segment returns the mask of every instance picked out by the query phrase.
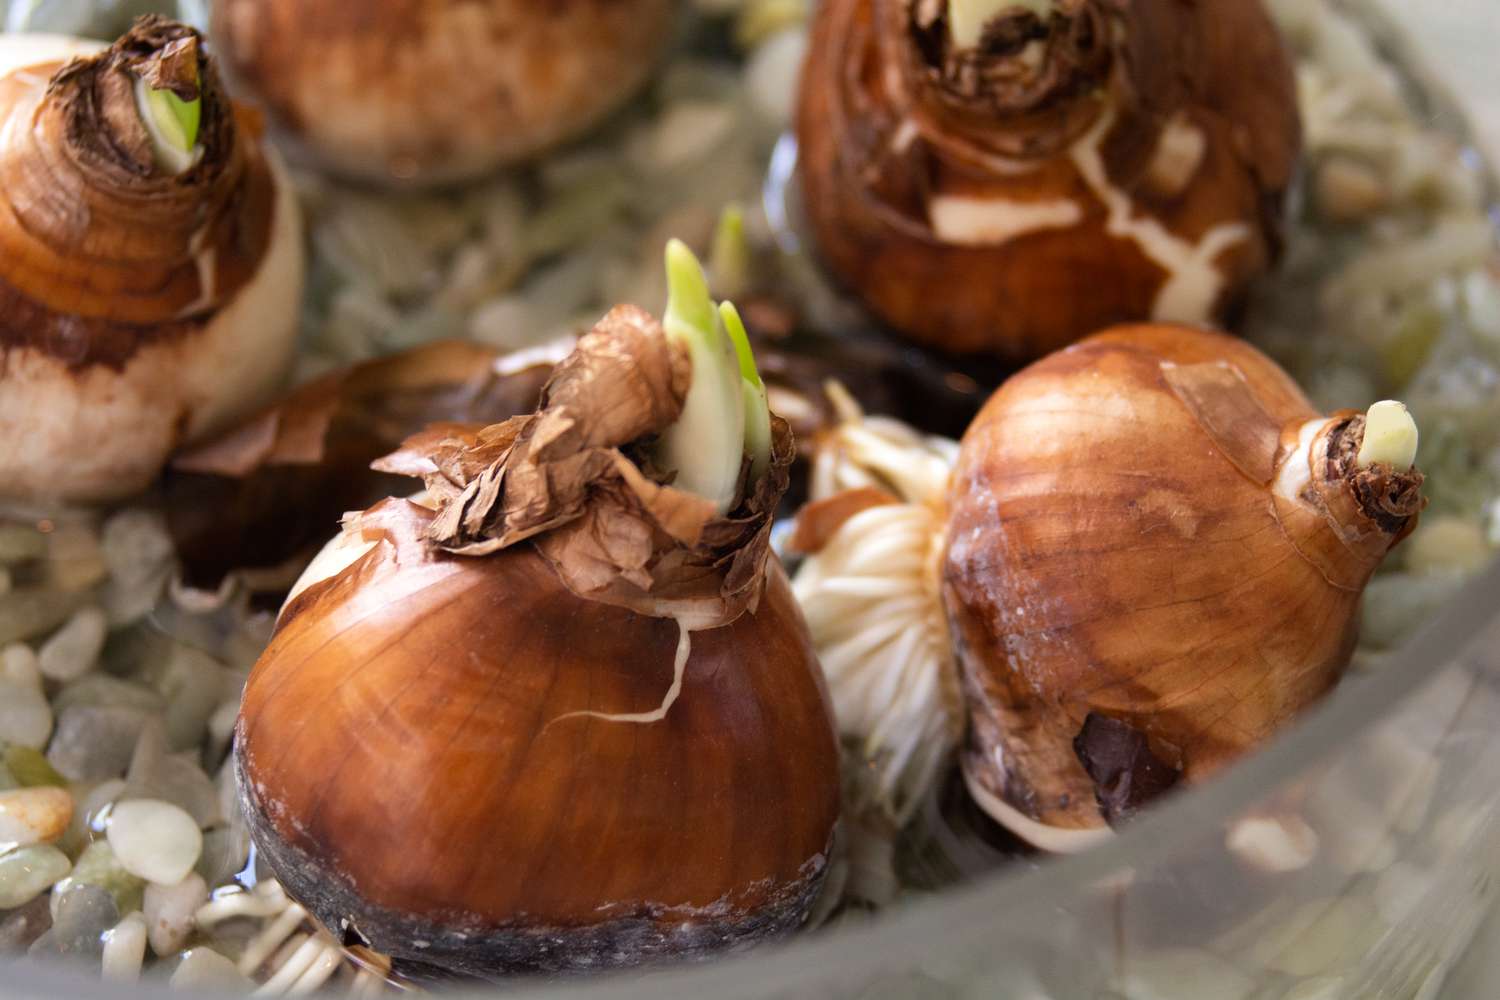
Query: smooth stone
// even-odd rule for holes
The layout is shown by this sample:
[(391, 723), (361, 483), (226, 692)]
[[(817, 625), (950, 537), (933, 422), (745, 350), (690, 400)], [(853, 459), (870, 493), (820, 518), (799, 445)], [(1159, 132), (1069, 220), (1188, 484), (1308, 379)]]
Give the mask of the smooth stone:
[(39, 687), (6, 678), (0, 678), (0, 743), (8, 743), (39, 750), (46, 746), (54, 725), (53, 710)]
[(48, 761), (62, 774), (72, 781), (98, 781), (123, 776), (148, 717), (141, 709), (125, 706), (74, 705), (63, 709), (57, 719), (56, 733), (48, 750)]
[(0, 679), (41, 691), (44, 686), (37, 656), (30, 646), (17, 642), (0, 649)]
[(249, 978), (240, 973), (232, 961), (207, 947), (199, 947), (184, 953), (182, 960), (170, 978), (169, 985), (172, 990), (210, 993), (247, 992), (255, 986)]
[(69, 874), (71, 863), (61, 851), (49, 845), (39, 844), (17, 849), (0, 856), (0, 910), (17, 908), (26, 905)]
[(3, 762), (7, 770), (16, 780), (19, 787), (63, 787), (68, 783), (66, 778), (54, 769), (40, 750), (15, 744), (4, 747)]
[(39, 896), (31, 902), (6, 914), (0, 921), (0, 955), (10, 955), (23, 953), (52, 926), (50, 899), (46, 896)]
[(68, 619), (76, 608), (84, 603), (87, 595), (48, 587), (17, 586), (0, 599), (0, 645), (6, 645), (14, 641), (31, 639), (49, 633)]
[(114, 927), (104, 933), (101, 969), (102, 978), (109, 982), (133, 982), (138, 980), (143, 966), (148, 937), (147, 919), (142, 914), (137, 912), (129, 914)]
[(128, 790), (123, 799), (158, 799), (178, 806), (191, 815), (200, 828), (207, 828), (222, 821), (218, 788), (200, 766), (196, 752), (170, 753), (167, 730), (160, 720), (150, 720), (143, 730), (134, 752), (127, 775)]
[(99, 960), (104, 950), (103, 935), (120, 921), (119, 912), (113, 897), (99, 886), (79, 885), (66, 890), (53, 910), (53, 927), (31, 947), (29, 954), (83, 957)]
[(23, 847), (54, 842), (67, 830), (74, 808), (72, 796), (66, 789), (54, 787), (23, 788), (0, 794), (0, 849), (5, 849), (7, 845)]
[(162, 957), (181, 951), (195, 930), (194, 914), (209, 899), (208, 883), (195, 872), (175, 886), (167, 887), (154, 884), (148, 885), (145, 892), (143, 910), (147, 923), (150, 945), (155, 954)]
[(42, 645), (38, 653), (39, 667), (44, 677), (63, 682), (73, 681), (90, 672), (96, 664), (103, 649), (109, 626), (103, 611), (96, 607), (89, 606), (80, 609)]
[(107, 834), (108, 840), (122, 866), (131, 873), (149, 882), (171, 886), (181, 882), (193, 869), (201, 855), (203, 843), (202, 832), (192, 817), (178, 806), (158, 800), (145, 799), (117, 802), (109, 817)]
[(107, 840), (99, 840), (89, 844), (78, 858), (69, 876), (57, 884), (53, 891), (54, 918), (63, 896), (74, 888), (85, 885), (97, 887), (109, 893), (119, 913), (127, 913), (141, 909), (145, 881), (125, 870), (116, 857)]
[(13, 565), (41, 558), (47, 551), (46, 537), (32, 526), (10, 522), (0, 522), (0, 565)]

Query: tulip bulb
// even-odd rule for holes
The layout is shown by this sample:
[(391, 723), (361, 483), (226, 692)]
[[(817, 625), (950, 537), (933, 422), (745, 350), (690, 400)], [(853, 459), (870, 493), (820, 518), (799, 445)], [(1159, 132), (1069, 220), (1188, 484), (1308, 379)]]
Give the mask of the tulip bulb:
[[(376, 465), (425, 481), (424, 503), (390, 499), (354, 517), (294, 591), (246, 688), (235, 750), (245, 808), (260, 854), (291, 894), (333, 931), (395, 956), (402, 965), (474, 976), (619, 967), (671, 956), (694, 956), (787, 933), (805, 920), (827, 867), (839, 796), (838, 752), (826, 693), (802, 616), (769, 545), (770, 518), (787, 484), (793, 449), (787, 423), (771, 416), (769, 457), (758, 476), (741, 425), (731, 440), (717, 424), (709, 436), (733, 451), (737, 480), (730, 503), (681, 488), (703, 471), (659, 466), (659, 441), (687, 432), (694, 388), (744, 385), (734, 351), (698, 353), (687, 340), (722, 333), (695, 261), (674, 247), (673, 321), (693, 326), (681, 337), (635, 307), (613, 309), (553, 371), (536, 412), (491, 426), (436, 425)], [(739, 393), (703, 404), (708, 419), (746, 415)]]
[(263, 401), (283, 377), (292, 357), (303, 273), (299, 210), (285, 174), (260, 139), (256, 117), (226, 100), (196, 32), (160, 18), (145, 18), (110, 48), (52, 36), (11, 36), (0, 49), (0, 346), (0, 499), (31, 503), (103, 501), (127, 495), (148, 486), (173, 448), (210, 432)]
[(988, 353), (1010, 361), (1032, 360), (1113, 323), (1150, 320), (1202, 323), (1226, 318), (1252, 279), (1267, 271), (1278, 251), (1283, 208), (1301, 144), (1291, 60), (1260, 0), (1183, 3), (1178, 0), (829, 0), (818, 9), (798, 105), (799, 171), (813, 242), (828, 267), (880, 320), (915, 341), (953, 353)]
[(582, 134), (625, 102), (645, 81), (673, 32), (674, 0), (571, 0), (567, 3), (537, 3), (526, 0), (423, 0), (371, 3), (342, 0), (212, 0), (211, 34), (237, 93), (261, 106), (295, 155), (347, 176), (390, 184), (436, 185), (469, 179), (532, 156)]
[(1422, 474), (1413, 468), (1416, 428), (1399, 403), (1320, 417), (1286, 374), (1252, 347), (1223, 335), (1169, 326), (1142, 326), (1103, 333), (1031, 366), (1000, 387), (963, 440), (951, 490), (943, 589), (971, 719), (964, 774), (977, 800), (1003, 823), (1042, 846), (1077, 849), (1179, 782), (1200, 782), (1261, 743), (1337, 683), (1354, 650), (1361, 592), (1385, 554), (1414, 528), (1422, 502)]

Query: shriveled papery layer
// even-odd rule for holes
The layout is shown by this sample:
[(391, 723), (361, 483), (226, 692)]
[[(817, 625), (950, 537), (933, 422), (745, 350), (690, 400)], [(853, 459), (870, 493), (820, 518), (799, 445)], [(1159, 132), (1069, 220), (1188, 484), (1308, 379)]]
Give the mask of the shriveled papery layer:
[(755, 605), (762, 593), (772, 515), (786, 488), (794, 452), (790, 430), (779, 417), (773, 417), (773, 453), (769, 469), (726, 517), (719, 517), (710, 501), (663, 484), (639, 445), (675, 423), (693, 373), (685, 350), (668, 340), (657, 321), (641, 309), (625, 306), (613, 309), (552, 374), (537, 413), (484, 428), (439, 427), (415, 437), (376, 468), (423, 478), (440, 511), (430, 531), (434, 543), (449, 551), (474, 556), (500, 551), (530, 539), (575, 593), (649, 614), (678, 618), (694, 629), (725, 625)]
[[(131, 495), (147, 487), (175, 448), (219, 428), (236, 415), (259, 404), (278, 387), (290, 362), (298, 328), (304, 266), (299, 207), (290, 182), (272, 151), (265, 154), (276, 195), (270, 218), (270, 241), (251, 280), (207, 317), (170, 325), (175, 335), (156, 336), (144, 327), (134, 349), (116, 365), (81, 362), (89, 350), (89, 322), (50, 314), (58, 334), (46, 346), (23, 344), (0, 345), (0, 499), (99, 501)], [(0, 310), (0, 338), (5, 335), (11, 315)], [(68, 331), (81, 331), (79, 340), (68, 340)]]
[[(277, 192), (270, 163), (260, 148), (256, 117), (227, 101), (192, 29), (150, 17), (102, 54), (68, 63), (34, 66), (0, 77), (0, 201), (0, 348), (30, 348), (51, 354), (76, 367), (103, 365), (119, 369), (150, 342), (191, 339), (214, 313), (231, 301), (258, 274), (273, 239)], [(186, 98), (201, 95), (200, 158), (180, 175), (158, 167), (134, 97), (136, 78)]]
[(473, 176), (533, 154), (580, 133), (625, 101), (647, 76), (670, 37), (674, 0), (570, 0), (537, 5), (533, 0), (390, 0), (379, 3), (352, 3), (347, 0), (215, 0), (212, 33), (233, 84), (264, 107), (293, 148), (342, 173), (391, 183), (437, 183)]
[[(679, 623), (578, 596), (562, 587), (549, 560), (525, 543), (480, 557), (451, 554), (431, 544), (436, 515), (407, 501), (389, 500), (365, 513), (351, 528), (372, 544), (359, 560), (290, 601), (246, 690), (238, 734), (243, 796), (261, 849), (290, 890), (331, 929), (398, 957), (476, 975), (613, 966), (694, 954), (785, 933), (801, 922), (823, 875), (838, 807), (837, 748), (823, 686), (805, 627), (783, 572), (770, 560), (758, 605), (725, 627), (687, 634)], [(675, 682), (682, 687), (668, 713), (653, 715)], [(674, 659), (687, 643), (688, 658), (674, 681)]]
[(980, 49), (954, 51), (946, 29), (946, 4), (926, 0), (829, 0), (815, 22), (799, 107), (800, 169), (809, 218), (825, 261), (888, 323), (912, 337), (952, 352), (991, 352), (1014, 361), (1035, 358), (1115, 322), (1154, 319), (1199, 322), (1221, 317), (1277, 253), (1284, 200), (1300, 145), (1291, 65), (1259, 0), (1190, 4), (1169, 0), (1066, 0), (1046, 25), (1027, 11), (995, 23)]
[[(424, 428), (439, 422), (496, 423), (533, 410), (557, 356), (534, 352), (516, 357), (468, 341), (438, 341), (398, 354), (369, 360), (301, 385), (221, 435), (175, 456), (165, 480), (165, 507), (186, 583), (212, 591), (228, 573), (243, 569), (273, 570), (326, 541), (329, 527), (345, 514), (410, 489), (404, 479), (372, 470), (369, 465)], [(279, 580), (282, 588), (290, 584), (294, 571)]]
[(1362, 434), (1356, 414), (1320, 418), (1281, 369), (1246, 344), (1221, 335), (1172, 328), (1128, 328), (1101, 335), (1035, 365), (1003, 386), (970, 429), (955, 474), (944, 588), (970, 707), (969, 780), (1029, 817), (1055, 827), (1088, 828), (1124, 817), (1144, 803), (1142, 792), (1203, 779), (1264, 740), (1337, 683), (1353, 649), (1361, 591), (1384, 554), (1412, 528), (1422, 504), (1420, 472), (1352, 469), (1337, 442)]

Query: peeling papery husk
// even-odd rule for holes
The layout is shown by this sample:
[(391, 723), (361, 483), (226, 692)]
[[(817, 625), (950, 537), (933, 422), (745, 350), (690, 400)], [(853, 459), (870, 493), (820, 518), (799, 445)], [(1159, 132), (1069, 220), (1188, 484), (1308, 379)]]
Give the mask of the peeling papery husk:
[(799, 173), (807, 218), (822, 260), (879, 319), (913, 340), (956, 354), (989, 354), (1011, 362), (1032, 360), (1115, 323), (1149, 320), (1201, 323), (1228, 319), (1253, 278), (1267, 271), (1279, 251), (1285, 203), (1302, 143), (1291, 61), (1261, 1), (1058, 0), (1046, 22), (1021, 7), (993, 22), (980, 46), (960, 51), (950, 40), (944, 0), (827, 0), (815, 19), (798, 105)]
[(421, 477), (439, 510), (429, 532), (433, 545), (457, 554), (481, 557), (530, 540), (575, 594), (655, 616), (676, 618), (696, 629), (716, 628), (754, 609), (764, 588), (772, 516), (787, 485), (795, 451), (789, 426), (774, 415), (772, 459), (765, 475), (749, 486), (737, 508), (721, 518), (710, 501), (666, 485), (640, 446), (666, 430), (678, 419), (692, 375), (687, 351), (667, 339), (659, 323), (642, 309), (624, 306), (612, 310), (553, 372), (536, 413), (486, 427), (436, 427), (416, 436), (374, 466), (381, 471)]
[(328, 526), (349, 510), (362, 509), (402, 489), (401, 478), (372, 470), (369, 465), (430, 425), (488, 423), (531, 412), (559, 354), (554, 351), (505, 354), (468, 342), (442, 341), (338, 370), (299, 387), (222, 434), (175, 456), (164, 480), (164, 503), (187, 583), (212, 590), (231, 571), (271, 568), (291, 562), (284, 583), (291, 584), (311, 547), (325, 542)]
[[(129, 33), (98, 56), (41, 66), (0, 77), (0, 267), (0, 346), (24, 346), (65, 358), (70, 364), (104, 363), (119, 367), (146, 342), (195, 334), (203, 319), (253, 279), (271, 240), (275, 181), (256, 140), (262, 130), (254, 113), (230, 104), (196, 31), (154, 15), (140, 19)], [(136, 78), (187, 100), (202, 98), (197, 161), (176, 175), (158, 167), (135, 97)], [(48, 86), (37, 86), (38, 74), (54, 73)]]

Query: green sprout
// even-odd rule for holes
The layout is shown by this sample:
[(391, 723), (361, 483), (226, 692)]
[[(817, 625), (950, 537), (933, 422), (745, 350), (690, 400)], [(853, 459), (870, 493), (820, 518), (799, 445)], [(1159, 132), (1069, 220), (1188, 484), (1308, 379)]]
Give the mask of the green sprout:
[(673, 485), (714, 502), (720, 513), (727, 513), (737, 501), (741, 468), (746, 454), (750, 456), (752, 483), (769, 463), (770, 433), (764, 386), (757, 371), (744, 328), (732, 306), (725, 309), (715, 306), (702, 265), (686, 245), (675, 239), (669, 242), (665, 254), (669, 294), (663, 322), (666, 335), (687, 347), (692, 364), (692, 380), (678, 422), (664, 432), (657, 446), (656, 461), (677, 475)]
[(170, 90), (147, 90), (147, 102), (152, 119), (162, 137), (176, 149), (184, 153), (191, 153), (196, 145), (201, 121), (202, 102), (200, 97), (186, 102)]
[(714, 288), (723, 297), (731, 299), (745, 294), (750, 282), (750, 248), (745, 234), (744, 213), (740, 205), (732, 203), (724, 208), (714, 232), (709, 262)]
[(771, 457), (772, 439), (769, 407), (766, 387), (758, 371), (746, 328), (735, 305), (727, 301), (720, 305), (720, 317), (736, 350), (742, 379), (745, 411), (745, 452), (751, 458), (750, 483), (757, 482), (769, 466)]

